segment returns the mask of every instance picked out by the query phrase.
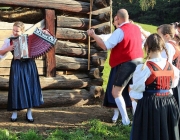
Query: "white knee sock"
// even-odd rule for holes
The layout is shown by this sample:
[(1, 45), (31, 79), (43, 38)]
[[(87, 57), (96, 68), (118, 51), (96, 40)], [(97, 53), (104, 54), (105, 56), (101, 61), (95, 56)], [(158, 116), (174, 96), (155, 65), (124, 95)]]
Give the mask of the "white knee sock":
[(133, 114), (134, 115), (136, 109), (137, 103), (136, 101), (132, 101)]
[(117, 121), (119, 115), (119, 111), (118, 108), (115, 108), (114, 111), (114, 116), (112, 117), (112, 121)]
[(28, 109), (27, 110), (27, 115), (28, 119), (33, 119), (32, 114), (31, 108), (30, 108)]
[(130, 121), (127, 114), (125, 102), (123, 97), (122, 96), (118, 96), (120, 97), (115, 98), (115, 101), (121, 114), (122, 118), (122, 123), (125, 125), (129, 125)]
[(18, 118), (17, 117), (17, 111), (13, 111), (11, 118), (14, 119)]

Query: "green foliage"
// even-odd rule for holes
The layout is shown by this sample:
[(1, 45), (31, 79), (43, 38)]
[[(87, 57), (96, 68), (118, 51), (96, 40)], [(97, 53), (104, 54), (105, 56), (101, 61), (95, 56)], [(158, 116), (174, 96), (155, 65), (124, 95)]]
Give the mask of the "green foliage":
[(38, 133), (34, 130), (30, 130), (25, 133), (20, 133), (19, 136), (19, 140), (43, 140), (43, 137), (41, 135), (37, 134)]
[[(131, 4), (129, 1), (119, 0), (113, 0), (113, 15), (115, 15), (120, 8), (124, 8), (128, 10), (130, 17), (130, 19), (132, 19), (137, 22), (148, 24), (159, 25), (167, 23), (167, 24), (170, 23), (174, 22), (179, 21), (179, 17), (178, 17), (180, 9), (180, 1), (178, 0), (133, 0)], [(143, 6), (143, 11), (142, 9)]]
[(4, 129), (5, 130), (0, 130), (0, 140), (17, 140), (17, 137), (15, 135), (11, 134), (10, 133), (8, 130)]

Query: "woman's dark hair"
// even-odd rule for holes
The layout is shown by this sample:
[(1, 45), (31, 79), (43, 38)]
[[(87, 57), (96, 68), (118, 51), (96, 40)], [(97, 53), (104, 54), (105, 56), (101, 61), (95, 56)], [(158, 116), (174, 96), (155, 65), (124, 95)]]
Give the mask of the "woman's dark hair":
[(156, 33), (155, 33), (153, 34), (152, 34), (147, 38), (145, 43), (144, 46), (145, 50), (147, 54), (146, 58), (146, 62), (144, 64), (142, 69), (144, 69), (145, 66), (147, 61), (150, 57), (150, 52), (160, 52), (164, 49), (166, 53), (167, 57), (167, 60), (169, 56), (168, 55), (167, 48), (166, 50), (165, 43), (162, 37)]

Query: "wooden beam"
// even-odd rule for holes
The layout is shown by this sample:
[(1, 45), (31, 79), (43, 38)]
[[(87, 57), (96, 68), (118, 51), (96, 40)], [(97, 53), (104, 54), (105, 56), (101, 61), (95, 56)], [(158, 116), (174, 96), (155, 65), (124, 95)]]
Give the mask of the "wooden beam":
[[(55, 53), (55, 49), (53, 46), (50, 51), (46, 54), (46, 76), (49, 77), (55, 77), (56, 75), (56, 68)], [(55, 36), (55, 12), (56, 11), (47, 9), (45, 10), (46, 18), (45, 16), (46, 22), (46, 29), (48, 29), (49, 30), (51, 34)]]
[[(41, 88), (44, 89), (53, 89), (51, 90), (58, 89), (72, 89), (87, 88), (91, 86), (102, 86), (103, 82), (103, 79), (101, 78), (95, 79), (87, 78), (79, 79), (76, 77), (72, 77), (72, 75), (62, 75), (64, 76), (52, 77), (46, 77), (42, 76), (39, 77), (40, 79)], [(0, 90), (7, 90), (9, 87), (9, 76), (0, 76)]]
[[(72, 17), (64, 16), (57, 16), (57, 27), (70, 28), (82, 29), (86, 29), (87, 31), (89, 23), (89, 19), (85, 18)], [(91, 20), (92, 26), (99, 24), (101, 23), (97, 20), (95, 19), (93, 19)]]
[(9, 0), (0, 0), (0, 4), (8, 5), (13, 6), (18, 6), (29, 7), (44, 8), (48, 9), (52, 8), (50, 9), (55, 9), (65, 11), (75, 12), (84, 13), (88, 13), (89, 11), (89, 3), (87, 2), (83, 2), (72, 0), (50, 0), (52, 1), (44, 0), (13, 0), (15, 1)]

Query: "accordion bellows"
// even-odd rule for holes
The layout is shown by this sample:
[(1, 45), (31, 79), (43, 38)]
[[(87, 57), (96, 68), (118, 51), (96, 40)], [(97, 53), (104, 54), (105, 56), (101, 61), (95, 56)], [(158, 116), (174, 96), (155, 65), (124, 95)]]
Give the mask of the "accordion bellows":
[(15, 47), (14, 55), (14, 59), (29, 58), (36, 58), (40, 57), (49, 51), (55, 44), (57, 40), (57, 39), (50, 34), (48, 30), (42, 30), (37, 28), (33, 33), (33, 34), (28, 36), (24, 34), (19, 36), (20, 37), (14, 37), (16, 38), (11, 37), (11, 39)]
[(42, 30), (37, 28), (32, 35), (29, 35), (28, 38), (29, 53), (29, 57), (32, 58), (37, 58), (43, 55), (47, 52), (54, 46), (57, 39), (52, 36), (49, 32), (48, 30)]
[(43, 55), (51, 49), (52, 45), (48, 42), (46, 41), (34, 34), (33, 34), (29, 36), (28, 39), (29, 53), (29, 57), (32, 58), (37, 58)]

